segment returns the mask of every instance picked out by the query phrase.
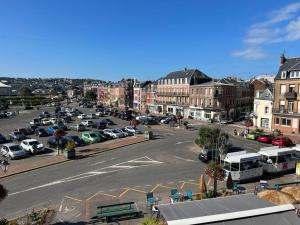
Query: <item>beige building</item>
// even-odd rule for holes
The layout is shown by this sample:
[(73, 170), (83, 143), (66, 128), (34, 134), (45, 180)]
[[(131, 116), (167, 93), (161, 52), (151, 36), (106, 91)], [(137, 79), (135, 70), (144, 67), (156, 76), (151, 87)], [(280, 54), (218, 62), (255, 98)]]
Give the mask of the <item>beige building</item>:
[(273, 117), (272, 112), (274, 98), (273, 93), (273, 89), (268, 89), (268, 88), (262, 91), (257, 91), (255, 96), (253, 110), (254, 108), (253, 115), (253, 125), (259, 128), (267, 129), (271, 130), (272, 128), (272, 121)]
[(177, 71), (169, 73), (166, 77), (164, 77), (158, 80), (157, 89), (157, 105), (161, 107), (162, 112), (167, 112), (175, 115), (179, 114), (184, 115), (184, 109), (189, 107), (189, 90), (191, 85), (195, 85), (211, 81), (212, 79), (202, 72), (196, 69), (190, 69), (192, 70), (184, 69), (186, 70)]

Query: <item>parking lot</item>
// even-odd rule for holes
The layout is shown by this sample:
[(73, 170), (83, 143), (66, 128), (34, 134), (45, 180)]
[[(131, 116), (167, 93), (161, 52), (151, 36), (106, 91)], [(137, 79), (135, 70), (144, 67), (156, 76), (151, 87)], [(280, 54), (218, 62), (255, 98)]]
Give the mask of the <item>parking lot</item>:
[[(1, 126), (0, 127), (0, 133), (8, 139), (9, 134), (16, 129), (21, 128), (25, 128), (29, 126), (32, 119), (38, 117), (41, 112), (46, 111), (52, 114), (50, 118), (55, 117), (55, 107), (44, 107), (38, 110), (19, 111), (19, 114), (10, 118), (1, 119), (0, 122)], [(31, 155), (33, 154), (27, 154), (25, 158), (14, 160), (10, 160), (10, 164), (15, 164), (20, 162), (20, 160), (29, 162), (33, 160), (37, 160), (43, 158), (55, 155), (57, 154), (57, 150), (52, 148), (47, 147), (47, 141), (49, 137), (39, 137), (34, 134), (32, 135), (26, 135), (26, 137), (36, 139), (40, 142), (45, 146), (45, 151), (37, 154)], [(104, 119), (110, 119), (116, 124), (112, 125), (108, 125), (107, 128), (120, 128), (131, 125), (129, 121), (124, 120), (114, 117), (105, 115), (107, 116), (99, 117), (95, 119), (87, 119), (95, 122)], [(85, 120), (78, 119), (75, 115), (70, 123), (64, 123), (68, 128), (73, 125)], [(86, 114), (91, 113), (95, 113), (95, 108), (78, 108), (82, 113)], [(82, 132), (80, 132), (68, 129), (67, 131), (67, 135), (75, 135), (81, 137)], [(96, 131), (96, 128), (86, 127), (86, 131)], [(48, 126), (40, 126), (46, 129), (54, 125)], [(20, 144), (21, 143), (15, 140), (14, 143)], [(114, 142), (114, 140), (110, 140), (109, 142)], [(13, 111), (14, 109), (9, 110)], [(143, 129), (141, 126), (141, 130)]]

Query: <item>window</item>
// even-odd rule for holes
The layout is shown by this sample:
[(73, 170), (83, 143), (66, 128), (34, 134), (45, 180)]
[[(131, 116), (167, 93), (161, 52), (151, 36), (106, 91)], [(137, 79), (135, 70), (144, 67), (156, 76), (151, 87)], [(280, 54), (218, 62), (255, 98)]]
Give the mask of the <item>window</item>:
[(288, 104), (288, 111), (289, 113), (293, 113), (294, 105), (294, 101), (289, 101)]
[(265, 107), (265, 114), (268, 114), (269, 112), (269, 107)]
[(281, 74), (281, 79), (286, 79), (286, 71), (282, 71)]
[(279, 105), (280, 109), (279, 107), (281, 113), (282, 112), (283, 112), (285, 108), (285, 101), (283, 100), (280, 101), (280, 107)]
[(296, 85), (292, 84), (290, 85), (289, 86), (289, 92), (294, 92), (295, 88), (295, 86)]
[(193, 95), (194, 90), (192, 89), (191, 91)]
[(205, 117), (206, 119), (210, 119), (211, 118), (211, 114), (209, 113), (205, 113)]
[(280, 121), (278, 117), (275, 117), (275, 124), (278, 125), (279, 125), (279, 121)]
[(286, 85), (280, 85), (280, 94), (283, 95), (285, 94), (286, 90)]
[(291, 120), (286, 118), (282, 118), (281, 123), (281, 125), (286, 126), (291, 126)]
[(296, 112), (300, 113), (300, 101), (298, 101), (298, 111)]

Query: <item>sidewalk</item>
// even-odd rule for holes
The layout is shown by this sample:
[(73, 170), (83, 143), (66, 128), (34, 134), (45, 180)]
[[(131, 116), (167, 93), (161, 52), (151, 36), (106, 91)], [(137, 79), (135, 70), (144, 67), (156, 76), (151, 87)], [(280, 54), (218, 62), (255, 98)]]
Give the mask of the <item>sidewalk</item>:
[[(88, 156), (100, 153), (122, 147), (139, 143), (146, 141), (145, 137), (140, 135), (139, 136), (135, 136), (124, 139), (118, 139), (109, 141), (76, 148), (76, 160), (81, 159)], [(22, 160), (15, 164), (8, 166), (8, 170), (5, 174), (3, 173), (0, 174), (0, 178), (2, 178), (22, 173), (41, 168), (61, 163), (66, 162), (71, 160), (65, 159), (62, 155), (56, 156), (58, 155), (52, 155), (54, 156), (49, 156), (35, 160), (30, 161), (30, 163), (26, 160)]]

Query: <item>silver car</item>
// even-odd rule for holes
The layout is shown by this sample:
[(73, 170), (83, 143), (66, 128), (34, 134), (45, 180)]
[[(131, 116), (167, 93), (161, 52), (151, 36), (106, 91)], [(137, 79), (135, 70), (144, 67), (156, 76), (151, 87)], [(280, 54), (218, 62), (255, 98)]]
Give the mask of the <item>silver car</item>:
[(22, 158), (26, 157), (26, 153), (18, 144), (12, 143), (7, 143), (9, 144), (4, 144), (0, 150), (1, 154), (12, 159)]

